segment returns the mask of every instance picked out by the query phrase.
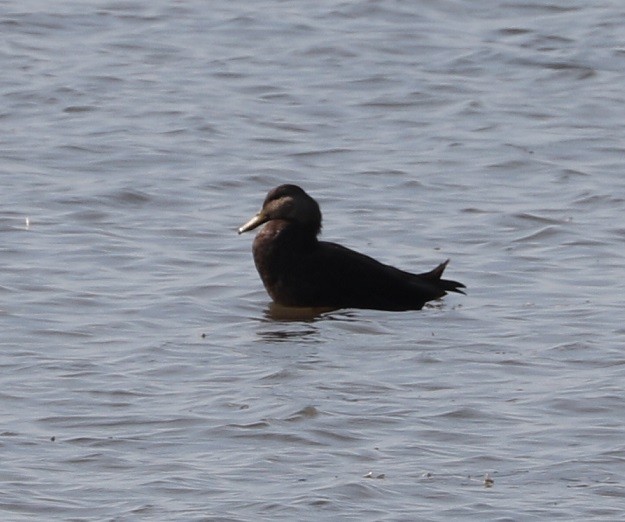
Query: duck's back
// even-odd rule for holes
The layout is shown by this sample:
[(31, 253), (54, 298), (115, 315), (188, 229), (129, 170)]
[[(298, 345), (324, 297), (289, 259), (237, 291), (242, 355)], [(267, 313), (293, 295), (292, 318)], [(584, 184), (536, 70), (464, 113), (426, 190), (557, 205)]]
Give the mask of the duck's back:
[(418, 275), (409, 273), (382, 263), (370, 257), (334, 243), (320, 242), (315, 256), (318, 260), (319, 271), (315, 274), (320, 286), (319, 299), (329, 298), (337, 307), (364, 308), (386, 310), (420, 310), (426, 302), (441, 297), (447, 293), (432, 282), (427, 280)]

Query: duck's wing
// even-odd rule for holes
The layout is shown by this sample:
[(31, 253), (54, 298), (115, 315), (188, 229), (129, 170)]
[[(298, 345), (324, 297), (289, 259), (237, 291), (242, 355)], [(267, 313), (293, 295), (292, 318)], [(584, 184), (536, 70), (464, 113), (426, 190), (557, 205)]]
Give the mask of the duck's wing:
[(370, 257), (337, 244), (328, 242), (320, 242), (314, 256), (313, 269), (310, 274), (316, 285), (316, 299), (319, 304), (344, 308), (364, 308), (390, 310), (401, 310), (420, 309), (428, 301), (442, 297), (449, 290), (457, 291), (461, 284), (440, 279), (446, 263), (425, 274), (412, 274), (380, 262)]

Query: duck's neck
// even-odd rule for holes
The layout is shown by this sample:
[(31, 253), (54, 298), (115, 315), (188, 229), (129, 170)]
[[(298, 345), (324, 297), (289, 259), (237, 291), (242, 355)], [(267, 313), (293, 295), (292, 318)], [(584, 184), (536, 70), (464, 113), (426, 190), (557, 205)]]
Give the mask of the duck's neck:
[(293, 249), (308, 248), (316, 246), (318, 242), (317, 235), (319, 231), (317, 227), (304, 225), (284, 220), (276, 220), (269, 223), (265, 228), (270, 228), (275, 241), (278, 245)]

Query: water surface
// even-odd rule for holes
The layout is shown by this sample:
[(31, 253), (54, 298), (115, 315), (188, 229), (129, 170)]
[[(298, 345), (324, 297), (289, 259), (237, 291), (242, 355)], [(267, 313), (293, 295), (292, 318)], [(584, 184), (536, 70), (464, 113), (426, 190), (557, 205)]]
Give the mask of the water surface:
[[(2, 457), (0, 512), (5, 520), (142, 520), (616, 520), (623, 516), (625, 329), (622, 324), (625, 179), (622, 174), (625, 109), (625, 12), (619, 2), (348, 2), (321, 1), (309, 6), (271, 1), (208, 5), (203, 2), (30, 2), (2, 3), (0, 21), (3, 37), (0, 88), (0, 328), (0, 450)], [(285, 182), (300, 184), (322, 204), (325, 237), (410, 271), (426, 271), (449, 256), (448, 276), (468, 285), (468, 296), (453, 295), (418, 312), (337, 311), (305, 319), (276, 317), (253, 266), (250, 235), (237, 236), (236, 229), (258, 210), (268, 189)]]

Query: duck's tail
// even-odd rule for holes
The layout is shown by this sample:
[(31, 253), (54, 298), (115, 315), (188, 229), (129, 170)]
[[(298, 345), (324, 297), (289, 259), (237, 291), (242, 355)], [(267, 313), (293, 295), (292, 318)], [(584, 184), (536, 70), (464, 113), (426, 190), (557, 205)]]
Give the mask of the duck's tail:
[(427, 280), (434, 282), (443, 290), (465, 294), (465, 292), (461, 289), (466, 287), (465, 285), (459, 282), (450, 280), (441, 279), (443, 273), (449, 262), (449, 258), (447, 260), (440, 264), (429, 272), (427, 272), (419, 275)]

